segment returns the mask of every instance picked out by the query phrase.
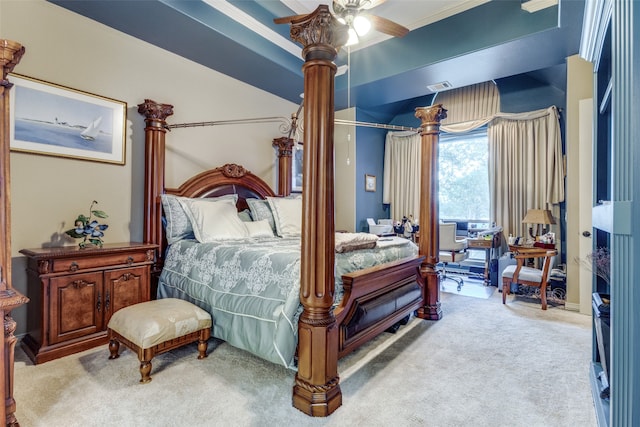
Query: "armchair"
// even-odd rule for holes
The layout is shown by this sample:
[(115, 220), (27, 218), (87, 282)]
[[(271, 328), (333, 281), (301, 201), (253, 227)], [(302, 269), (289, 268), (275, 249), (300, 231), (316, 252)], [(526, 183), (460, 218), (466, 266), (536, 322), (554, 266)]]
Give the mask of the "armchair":
[(440, 223), (439, 228), (439, 260), (443, 266), (440, 272), (440, 281), (447, 279), (453, 280), (458, 283), (457, 290), (460, 291), (463, 284), (463, 279), (460, 277), (447, 276), (447, 264), (453, 262), (458, 263), (468, 258), (467, 245), (467, 241), (465, 238), (459, 239), (456, 236), (456, 225), (455, 221), (450, 223)]
[[(506, 295), (511, 292), (511, 284), (514, 283), (529, 286), (539, 287), (540, 291), (542, 310), (547, 310), (547, 305), (546, 290), (549, 278), (549, 273), (558, 251), (554, 249), (545, 249), (533, 247), (534, 248), (522, 248), (513, 253), (518, 264), (506, 266), (502, 273), (502, 296), (503, 304), (506, 304)], [(525, 266), (526, 260), (531, 258), (543, 258), (544, 260), (541, 269)]]

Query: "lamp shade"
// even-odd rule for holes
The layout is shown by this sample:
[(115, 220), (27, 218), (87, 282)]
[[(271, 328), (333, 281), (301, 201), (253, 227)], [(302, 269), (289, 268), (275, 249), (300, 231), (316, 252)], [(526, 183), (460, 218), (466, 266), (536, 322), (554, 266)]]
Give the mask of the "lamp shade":
[(550, 211), (545, 209), (529, 209), (526, 214), (521, 223), (528, 224), (556, 224), (556, 223)]

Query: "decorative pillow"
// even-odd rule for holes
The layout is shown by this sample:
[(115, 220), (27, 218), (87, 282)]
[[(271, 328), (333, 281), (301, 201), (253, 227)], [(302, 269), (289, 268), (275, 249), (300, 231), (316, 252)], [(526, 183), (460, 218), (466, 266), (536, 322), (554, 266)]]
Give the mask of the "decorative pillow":
[(289, 198), (267, 197), (267, 200), (273, 213), (277, 235), (281, 237), (296, 237), (301, 235), (302, 217), (302, 198)]
[[(165, 231), (168, 244), (172, 244), (179, 240), (186, 239), (192, 239), (195, 237), (190, 220), (179, 200), (189, 200), (189, 198), (181, 197), (162, 193), (161, 198), (164, 213), (165, 223)], [(237, 193), (213, 198), (203, 198), (194, 200), (214, 201), (224, 199), (232, 199), (234, 204), (237, 202)]]
[(243, 211), (239, 212), (238, 213), (238, 217), (244, 222), (252, 222), (253, 220), (252, 216), (251, 218), (250, 210), (248, 209), (244, 209)]
[(370, 249), (376, 247), (378, 236), (370, 233), (335, 233), (335, 251), (339, 253), (352, 251), (360, 249)]
[(266, 200), (259, 199), (255, 198), (250, 198), (246, 200), (246, 201), (250, 209), (252, 217), (254, 221), (267, 220), (272, 229), (272, 231), (275, 235), (276, 229), (274, 217), (271, 208)]
[(247, 229), (244, 222), (238, 217), (236, 206), (233, 199), (221, 199), (214, 201), (203, 199), (183, 199), (178, 201), (183, 207), (191, 222), (196, 239), (200, 242), (204, 243), (219, 240), (244, 238), (248, 236)]
[(247, 229), (249, 237), (257, 238), (258, 237), (274, 237), (273, 231), (267, 220), (259, 220), (261, 221), (247, 222), (244, 224)]

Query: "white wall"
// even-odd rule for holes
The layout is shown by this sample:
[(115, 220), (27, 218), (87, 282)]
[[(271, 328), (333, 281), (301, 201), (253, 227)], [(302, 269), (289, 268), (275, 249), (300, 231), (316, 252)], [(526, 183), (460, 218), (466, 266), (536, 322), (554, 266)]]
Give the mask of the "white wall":
[[(0, 0), (0, 38), (14, 40), (26, 47), (26, 53), (13, 72), (126, 102), (128, 106), (128, 127), (125, 166), (13, 152), (11, 158), (13, 286), (27, 295), (24, 258), (17, 252), (23, 248), (78, 244), (72, 240), (65, 240), (64, 231), (70, 228), (76, 216), (87, 211), (92, 200), (100, 201), (98, 207), (109, 214), (105, 242), (141, 241), (142, 237), (144, 126), (143, 117), (137, 113), (137, 105), (147, 99), (174, 105), (174, 115), (168, 118), (169, 123), (179, 123), (272, 116), (288, 117), (297, 110), (297, 105), (216, 72), (42, 0), (18, 1)], [(197, 172), (229, 162), (239, 163), (275, 187), (275, 154), (270, 141), (280, 136), (278, 123), (254, 125), (180, 129), (174, 130), (167, 136), (166, 185), (176, 186)], [(24, 333), (23, 309), (36, 310), (28, 305), (13, 311), (13, 317), (18, 323), (17, 334)]]
[[(567, 97), (566, 128), (566, 148), (567, 168), (566, 191), (566, 223), (567, 285), (566, 308), (572, 310), (579, 311), (584, 314), (591, 314), (591, 280), (585, 283), (580, 277), (580, 271), (581, 265), (575, 260), (583, 258), (580, 251), (580, 244), (592, 245), (590, 241), (581, 235), (583, 231), (591, 231), (591, 228), (581, 227), (581, 215), (590, 215), (590, 211), (584, 211), (585, 203), (589, 210), (592, 205), (591, 176), (581, 177), (580, 169), (586, 166), (580, 164), (584, 154), (588, 154), (589, 160), (593, 149), (590, 140), (580, 140), (580, 109), (579, 105), (581, 100), (593, 98), (593, 65), (576, 55), (567, 58)], [(585, 168), (590, 171), (592, 167), (590, 162)], [(584, 190), (585, 180), (588, 188)]]

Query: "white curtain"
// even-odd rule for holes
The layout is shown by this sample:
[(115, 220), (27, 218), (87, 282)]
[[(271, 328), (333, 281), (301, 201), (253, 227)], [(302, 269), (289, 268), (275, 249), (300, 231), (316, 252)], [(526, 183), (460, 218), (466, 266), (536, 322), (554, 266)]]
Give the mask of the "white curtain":
[[(489, 163), (490, 220), (502, 226), (505, 237), (510, 233), (525, 237), (527, 231), (521, 222), (528, 209), (550, 209), (559, 224), (559, 205), (564, 199), (564, 169), (558, 110), (554, 107), (523, 113), (500, 113), (500, 95), (494, 82), (486, 82), (440, 93), (435, 97), (433, 103), (442, 104), (447, 111), (447, 118), (442, 121), (440, 128), (441, 132), (454, 133), (465, 133), (488, 124)], [(397, 221), (406, 215), (419, 216), (420, 135), (403, 132), (389, 132), (386, 139), (383, 190), (383, 202), (391, 205), (391, 217)], [(554, 228), (559, 238), (559, 225)]]
[(384, 166), (383, 189), (383, 203), (390, 204), (391, 219), (398, 222), (404, 216), (413, 216), (416, 220), (419, 216), (420, 202), (420, 166), (421, 138), (420, 134), (413, 132), (388, 132), (386, 136)]
[[(550, 209), (559, 224), (559, 203), (564, 201), (564, 169), (558, 111), (555, 106), (550, 108), (521, 114), (500, 114), (492, 120), (488, 128), (491, 211), (492, 220), (503, 227), (504, 236), (512, 235), (525, 237), (529, 234), (526, 225), (521, 223), (528, 209)], [(556, 234), (559, 241), (559, 226), (555, 225)]]
[(439, 93), (434, 97), (433, 103), (442, 104), (447, 110), (447, 117), (441, 121), (441, 130), (448, 132), (464, 132), (482, 126), (496, 114), (500, 112), (500, 95), (496, 84), (492, 81), (488, 81), (482, 83), (476, 84)]
[[(550, 209), (558, 224), (552, 227), (559, 239), (559, 203), (564, 201), (564, 168), (558, 111), (554, 106), (548, 108), (524, 113), (500, 113), (488, 118), (440, 128), (444, 131), (466, 132), (488, 123), (489, 163), (490, 218), (503, 228), (503, 235), (527, 236), (528, 230), (521, 222), (528, 209)], [(404, 215), (419, 218), (420, 189), (419, 185), (420, 163), (420, 134), (401, 132), (389, 132), (386, 139), (383, 190), (383, 203), (390, 204), (392, 219), (400, 220)]]

